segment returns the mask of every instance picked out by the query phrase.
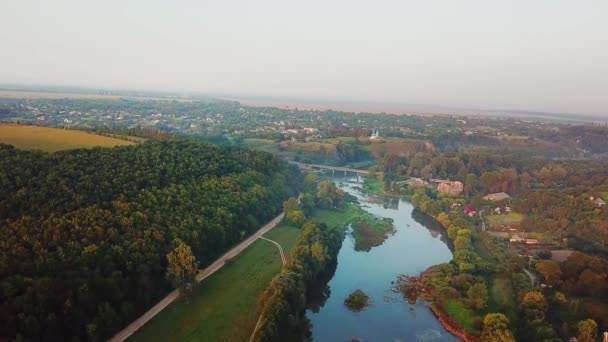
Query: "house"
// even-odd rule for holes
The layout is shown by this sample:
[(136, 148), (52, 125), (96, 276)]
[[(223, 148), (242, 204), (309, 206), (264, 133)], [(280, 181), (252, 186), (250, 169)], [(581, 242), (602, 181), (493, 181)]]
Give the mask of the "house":
[(503, 192), (501, 192), (497, 193), (489, 194), (483, 197), (484, 200), (492, 201), (495, 202), (499, 202), (507, 200), (511, 198), (509, 195)]
[(599, 198), (596, 198), (590, 197), (590, 200), (599, 207), (606, 205), (606, 203), (603, 199)]
[(510, 239), (509, 241), (512, 243), (520, 243), (525, 241), (526, 240), (521, 238), (517, 235), (513, 235)]
[(475, 208), (471, 206), (468, 206), (464, 208), (464, 214), (470, 217), (472, 217), (476, 214), (476, 210)]
[(406, 184), (413, 187), (419, 187), (428, 186), (429, 184), (428, 182), (420, 178), (413, 177), (405, 181), (405, 185)]
[(431, 179), (432, 182), (437, 183), (438, 183), (437, 188), (438, 192), (442, 193), (457, 194), (461, 193), (463, 190), (463, 183), (459, 181), (442, 180), (438, 179)]
[(526, 245), (535, 245), (539, 244), (539, 241), (536, 239), (526, 239), (525, 242)]

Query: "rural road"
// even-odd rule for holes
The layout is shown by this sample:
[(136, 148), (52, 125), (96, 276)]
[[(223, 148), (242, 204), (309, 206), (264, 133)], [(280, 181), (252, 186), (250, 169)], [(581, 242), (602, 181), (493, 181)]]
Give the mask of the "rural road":
[(278, 247), (283, 265), (284, 266), (285, 266), (287, 262), (281, 245), (277, 242), (273, 240), (261, 236), (260, 238), (264, 240), (268, 241), (272, 243)]
[[(200, 282), (208, 277), (223, 267), (225, 263), (239, 254), (264, 234), (273, 228), (283, 220), (284, 212), (269, 222), (253, 234), (223, 255), (202, 271), (196, 277), (196, 281)], [(121, 342), (126, 340), (134, 333), (180, 296), (180, 292), (178, 288), (170, 293), (136, 320), (108, 340), (110, 342)], [(285, 263), (282, 249), (279, 245), (283, 262)]]
[[(278, 247), (283, 265), (284, 267), (287, 263), (287, 262), (281, 245), (277, 242), (273, 240), (260, 236), (261, 239), (268, 241), (274, 244)], [(255, 335), (258, 329), (262, 319), (262, 316), (259, 316), (258, 320), (254, 328), (254, 329), (250, 338), (250, 342), (252, 342)]]
[(522, 268), (523, 272), (530, 278), (530, 281), (533, 288), (534, 286), (535, 288), (536, 284), (537, 277), (532, 273), (526, 269), (524, 268)]

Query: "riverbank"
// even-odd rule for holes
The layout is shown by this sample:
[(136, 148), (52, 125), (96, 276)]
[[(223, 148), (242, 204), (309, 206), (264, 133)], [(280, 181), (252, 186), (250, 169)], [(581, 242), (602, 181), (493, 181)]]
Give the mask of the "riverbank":
[(466, 333), (463, 329), (459, 328), (456, 324), (452, 323), (452, 319), (434, 304), (432, 302), (429, 306), (431, 310), (435, 316), (444, 328), (451, 334), (459, 338), (465, 342), (475, 342), (475, 340)]
[[(441, 336), (443, 341), (455, 342), (459, 339), (451, 334), (444, 328), (425, 303), (415, 304), (420, 310), (414, 310), (409, 306), (404, 304), (400, 293), (388, 291), (398, 274), (417, 274), (431, 265), (447, 262), (452, 258), (451, 252), (439, 235), (412, 216), (413, 206), (409, 201), (397, 200), (373, 201), (375, 196), (363, 191), (358, 184), (347, 179), (338, 182), (340, 189), (349, 193), (361, 203), (361, 209), (380, 224), (386, 219), (391, 219), (394, 231), (382, 243), (368, 251), (357, 250), (354, 227), (351, 236), (346, 238), (338, 256), (337, 268), (324, 293), (328, 296), (321, 305), (309, 310), (307, 315), (312, 324), (312, 340), (329, 341), (362, 340), (375, 341), (396, 340), (411, 341), (418, 340), (423, 336)], [(352, 312), (345, 305), (345, 299), (358, 290), (363, 291), (369, 298), (370, 306), (360, 312)]]

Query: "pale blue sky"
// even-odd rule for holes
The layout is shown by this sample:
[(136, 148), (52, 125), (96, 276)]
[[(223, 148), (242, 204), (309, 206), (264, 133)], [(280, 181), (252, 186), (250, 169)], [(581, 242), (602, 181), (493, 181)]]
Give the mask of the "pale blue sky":
[(206, 92), (324, 99), (416, 103), (466, 107), (608, 114), (608, 1), (536, 0), (357, 1), (221, 0), (216, 1), (62, 0), (0, 0), (0, 84), (9, 82), (168, 90), (188, 90)]

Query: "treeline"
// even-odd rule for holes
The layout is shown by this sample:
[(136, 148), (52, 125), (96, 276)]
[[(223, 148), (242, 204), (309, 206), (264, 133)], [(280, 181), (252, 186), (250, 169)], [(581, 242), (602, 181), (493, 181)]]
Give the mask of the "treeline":
[(280, 212), (283, 201), (299, 191), (300, 177), (296, 169), (276, 160), (267, 153), (232, 149), (185, 141), (163, 141), (110, 149), (74, 150), (50, 154), (20, 151), (6, 145), (0, 146), (0, 290), (0, 339), (36, 340), (102, 339), (108, 337), (144, 311), (171, 288), (168, 278), (168, 257), (175, 246), (190, 251), (203, 267)]
[(336, 187), (332, 181), (327, 180), (320, 182), (315, 174), (309, 174), (304, 178), (303, 193), (299, 199), (291, 198), (284, 203), (285, 220), (288, 224), (298, 227), (302, 230), (289, 258), (289, 262), (278, 275), (274, 277), (271, 283), (258, 302), (260, 309), (260, 323), (253, 337), (253, 341), (302, 341), (310, 338), (310, 324), (305, 313), (308, 308), (315, 307), (324, 296), (319, 289), (324, 289), (331, 273), (335, 270), (336, 260), (344, 238), (344, 230), (329, 227), (324, 223), (307, 221), (306, 216), (311, 216), (316, 208), (331, 209), (343, 208), (345, 201), (345, 193)]
[(342, 233), (333, 229), (328, 229), (326, 225), (308, 222), (302, 226), (302, 230), (292, 253), (288, 265), (272, 281), (259, 302), (262, 308), (260, 324), (254, 336), (254, 341), (304, 341), (310, 333), (309, 322), (306, 317), (305, 312), (309, 304), (307, 298), (320, 282), (326, 281), (323, 276), (330, 270), (330, 266), (334, 264), (343, 239)]

